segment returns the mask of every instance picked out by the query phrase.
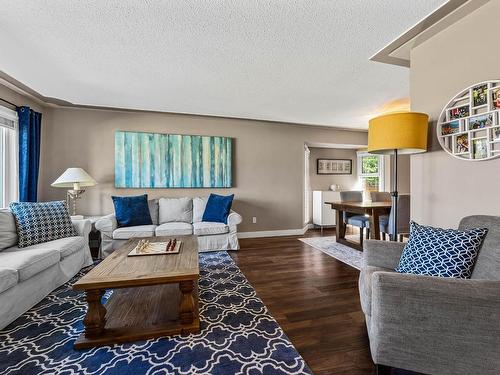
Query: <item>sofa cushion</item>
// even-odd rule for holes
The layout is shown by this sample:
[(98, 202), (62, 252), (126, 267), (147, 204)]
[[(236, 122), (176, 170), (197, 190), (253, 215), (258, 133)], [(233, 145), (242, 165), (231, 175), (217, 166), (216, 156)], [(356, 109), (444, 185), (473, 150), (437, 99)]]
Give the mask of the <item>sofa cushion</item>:
[(210, 194), (205, 209), (202, 220), (208, 222), (218, 222), (227, 224), (227, 218), (230, 212), (234, 194), (227, 196), (223, 196), (215, 194)]
[(19, 248), (24, 248), (36, 244), (51, 241), (56, 239), (68, 237), (77, 235), (72, 223), (65, 201), (54, 201), (50, 202), (14, 202), (10, 204), (10, 208), (15, 218), (18, 236), (18, 244)]
[(159, 223), (159, 200), (157, 199), (150, 199), (149, 201), (148, 199), (148, 204), (150, 215), (152, 222), (153, 225), (158, 225)]
[(147, 194), (136, 196), (111, 196), (115, 210), (115, 216), (119, 227), (127, 227), (147, 225), (152, 225), (153, 223), (151, 218), (149, 204), (148, 206)]
[(36, 246), (45, 245), (46, 248), (50, 248), (59, 251), (61, 255), (61, 260), (83, 249), (87, 246), (88, 242), (84, 237), (78, 236), (72, 236), (74, 237), (69, 237), (56, 240), (46, 243), (32, 246), (34, 247), (31, 248), (35, 248)]
[(193, 223), (200, 222), (202, 222), (203, 216), (208, 199), (208, 197), (197, 197), (193, 198)]
[(14, 217), (11, 211), (5, 207), (0, 210), (0, 251), (2, 250), (16, 245), (18, 240), (15, 221)]
[(159, 223), (161, 224), (169, 222), (179, 222), (192, 223), (193, 215), (193, 203), (191, 198), (160, 198), (159, 203)]
[[(14, 247), (0, 252), (0, 263), (3, 267), (17, 270), (19, 277), (19, 283), (30, 278), (40, 272), (59, 262), (61, 258), (61, 254), (58, 250), (52, 249), (47, 246), (39, 246), (37, 247), (32, 246), (24, 248)], [(50, 245), (50, 243), (39, 244), (42, 245)]]
[(122, 227), (117, 229), (113, 231), (113, 239), (128, 239), (138, 237), (153, 237), (155, 234), (156, 225), (139, 225), (141, 226)]
[(14, 286), (18, 283), (18, 274), (17, 270), (8, 268), (0, 268), (0, 293), (1, 293)]
[(180, 222), (169, 222), (171, 223), (166, 223), (159, 225), (156, 229), (156, 236), (172, 236), (189, 235), (193, 234), (193, 227), (190, 223)]
[(211, 235), (224, 234), (229, 232), (229, 228), (227, 224), (215, 222), (199, 222), (193, 224), (194, 230), (194, 234), (200, 236)]
[(410, 236), (401, 256), (399, 264), (395, 270), (401, 273), (408, 273), (420, 275), (445, 277), (466, 278), (470, 278), (475, 261), (484, 238), (488, 232), (488, 228), (475, 228), (464, 231), (452, 229), (443, 229), (420, 225), (412, 221), (410, 224)]
[[(72, 236), (51, 241), (43, 243), (33, 245), (24, 249), (39, 250), (57, 250), (60, 254), (60, 259), (64, 259), (72, 254), (82, 250), (88, 243), (84, 237), (78, 236)], [(18, 247), (14, 247), (11, 249), (19, 249)]]

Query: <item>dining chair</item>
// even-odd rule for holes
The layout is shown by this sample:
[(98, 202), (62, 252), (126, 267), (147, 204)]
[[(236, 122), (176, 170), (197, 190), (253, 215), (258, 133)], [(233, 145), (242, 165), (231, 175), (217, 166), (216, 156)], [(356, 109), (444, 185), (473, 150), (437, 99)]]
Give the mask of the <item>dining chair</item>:
[[(352, 214), (344, 211), (344, 225), (348, 224), (360, 228), (360, 244), (362, 247), (363, 243), (364, 230), (366, 227), (366, 238), (369, 239), (369, 217), (363, 216), (365, 215)], [(341, 191), (340, 196), (341, 202), (363, 202), (363, 195), (361, 191)]]
[(391, 193), (389, 192), (377, 192), (373, 191), (375, 192), (370, 192), (371, 200), (373, 202), (387, 202), (391, 201)]
[[(410, 194), (398, 194), (397, 213), (397, 232), (399, 235), (399, 241), (403, 242), (403, 234), (409, 234), (410, 214)], [(394, 230), (393, 219), (392, 217), (394, 213), (392, 208), (389, 215), (381, 215), (379, 219), (379, 223), (380, 231), (382, 234), (382, 239), (386, 239), (387, 234), (392, 241), (395, 232)], [(398, 238), (394, 239), (398, 241)]]

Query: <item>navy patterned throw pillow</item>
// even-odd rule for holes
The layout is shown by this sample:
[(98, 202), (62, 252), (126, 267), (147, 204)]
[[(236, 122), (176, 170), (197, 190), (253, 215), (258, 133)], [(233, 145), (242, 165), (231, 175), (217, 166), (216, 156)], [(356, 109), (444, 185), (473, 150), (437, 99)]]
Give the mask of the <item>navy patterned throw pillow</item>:
[(430, 276), (464, 278), (470, 278), (474, 264), (483, 240), (487, 233), (488, 229), (484, 228), (477, 228), (464, 231), (449, 229), (434, 228), (420, 225), (412, 221), (410, 224), (410, 236), (401, 256), (399, 264), (395, 270), (396, 272)]
[(73, 226), (65, 201), (53, 201), (51, 202), (15, 202), (10, 204), (10, 209), (14, 216), (16, 224), (18, 236), (18, 247), (22, 248), (41, 243), (67, 237), (76, 236), (77, 234)]

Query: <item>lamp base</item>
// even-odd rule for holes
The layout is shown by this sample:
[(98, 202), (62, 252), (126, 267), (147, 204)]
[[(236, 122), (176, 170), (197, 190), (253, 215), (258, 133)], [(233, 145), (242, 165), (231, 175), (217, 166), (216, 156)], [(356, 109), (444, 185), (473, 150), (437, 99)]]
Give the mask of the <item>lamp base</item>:
[(66, 201), (67, 201), (68, 208), (69, 210), (69, 206), (71, 199), (72, 201), (72, 216), (76, 216), (76, 200), (82, 197), (80, 196), (86, 191), (82, 189), (78, 190), (68, 190), (67, 193), (67, 197)]

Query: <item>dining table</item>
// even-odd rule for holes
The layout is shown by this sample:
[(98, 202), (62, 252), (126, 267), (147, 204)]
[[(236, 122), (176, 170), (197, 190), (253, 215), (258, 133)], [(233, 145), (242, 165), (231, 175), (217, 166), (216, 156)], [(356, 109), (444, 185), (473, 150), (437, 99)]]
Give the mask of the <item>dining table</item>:
[(370, 238), (378, 240), (380, 239), (380, 229), (379, 224), (381, 215), (388, 215), (390, 212), (392, 204), (390, 201), (380, 201), (378, 202), (365, 201), (361, 202), (324, 202), (331, 206), (336, 212), (336, 240), (337, 242), (362, 251), (362, 246), (360, 243), (352, 241), (346, 238), (346, 224), (344, 221), (344, 212), (360, 215), (364, 215), (369, 216)]

